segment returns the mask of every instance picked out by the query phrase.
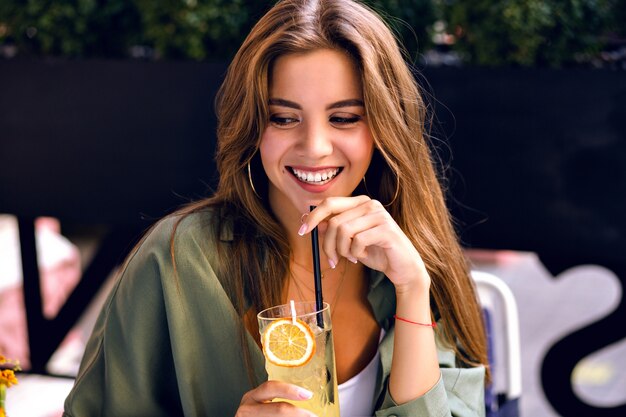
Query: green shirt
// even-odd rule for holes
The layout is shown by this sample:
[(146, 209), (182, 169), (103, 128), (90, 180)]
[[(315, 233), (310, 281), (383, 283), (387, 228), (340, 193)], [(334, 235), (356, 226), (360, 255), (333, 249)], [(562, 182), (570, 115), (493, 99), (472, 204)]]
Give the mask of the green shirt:
[[(228, 242), (233, 239), (232, 227), (223, 228), (218, 241), (215, 237), (213, 217), (218, 210), (207, 209), (187, 216), (178, 226), (174, 243), (177, 275), (175, 279), (170, 253), (170, 239), (176, 217), (171, 216), (158, 223), (142, 242), (121, 273), (102, 310), (87, 345), (76, 382), (65, 403), (65, 417), (91, 417), (99, 415), (116, 417), (203, 416), (234, 416), (244, 393), (252, 389), (243, 360), (242, 344), (246, 342), (250, 350), (253, 369), (259, 381), (267, 379), (262, 352), (248, 333), (241, 339), (240, 320), (218, 276), (221, 264), (215, 245), (222, 245), (221, 257), (228, 254)], [(380, 273), (371, 271), (368, 298), (378, 323), (387, 332), (380, 345), (376, 416), (484, 416), (484, 368), (458, 368), (452, 351), (439, 350), (441, 377), (437, 384), (423, 396), (402, 405), (395, 404), (387, 389), (392, 357), (394, 332), (395, 292), (392, 283)]]

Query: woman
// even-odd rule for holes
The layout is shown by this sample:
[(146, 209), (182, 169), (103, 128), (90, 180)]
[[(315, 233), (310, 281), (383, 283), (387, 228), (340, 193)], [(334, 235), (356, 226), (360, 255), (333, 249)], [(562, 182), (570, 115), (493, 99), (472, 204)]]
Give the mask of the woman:
[[(66, 415), (157, 416), (311, 416), (309, 412), (283, 402), (271, 402), (273, 398), (302, 399), (311, 394), (295, 385), (266, 380), (255, 317), (259, 310), (291, 300), (313, 300), (310, 230), (319, 227), (325, 300), (331, 305), (342, 416), (482, 415), (486, 351), (479, 311), (466, 265), (447, 212), (424, 133), (424, 103), (391, 32), (376, 14), (356, 2), (345, 0), (285, 0), (274, 6), (254, 27), (233, 60), (217, 99), (219, 125), (217, 157), (220, 180), (215, 196), (188, 207), (156, 225), (131, 255), (93, 331), (74, 389), (66, 401)], [(358, 379), (359, 389), (349, 395), (342, 387)]]

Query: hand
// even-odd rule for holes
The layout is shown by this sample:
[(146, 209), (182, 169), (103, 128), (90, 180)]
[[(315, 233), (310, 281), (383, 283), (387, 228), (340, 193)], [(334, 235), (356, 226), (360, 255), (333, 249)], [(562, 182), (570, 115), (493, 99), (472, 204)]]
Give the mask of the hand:
[(295, 385), (278, 381), (268, 381), (247, 392), (243, 396), (235, 417), (247, 417), (282, 416), (305, 417), (315, 417), (315, 414), (307, 410), (301, 409), (289, 403), (283, 402), (271, 402), (274, 398), (279, 398), (291, 400), (306, 400), (312, 397), (312, 392)]
[(328, 259), (337, 265), (340, 255), (353, 262), (359, 261), (370, 268), (383, 272), (393, 283), (398, 291), (417, 289), (421, 293), (430, 289), (430, 279), (420, 255), (412, 243), (381, 203), (366, 196), (355, 197), (330, 197), (324, 200), (305, 218), (299, 234), (308, 233), (319, 224), (326, 223), (325, 231), (321, 245)]

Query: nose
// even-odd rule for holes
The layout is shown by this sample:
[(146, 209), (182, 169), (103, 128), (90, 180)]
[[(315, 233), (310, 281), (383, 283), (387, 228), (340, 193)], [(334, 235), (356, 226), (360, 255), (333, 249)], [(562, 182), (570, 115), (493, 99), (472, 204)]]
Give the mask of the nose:
[(314, 159), (318, 159), (330, 155), (333, 151), (332, 132), (329, 126), (324, 122), (320, 121), (309, 121), (305, 126), (302, 139), (300, 142), (300, 150), (304, 156)]

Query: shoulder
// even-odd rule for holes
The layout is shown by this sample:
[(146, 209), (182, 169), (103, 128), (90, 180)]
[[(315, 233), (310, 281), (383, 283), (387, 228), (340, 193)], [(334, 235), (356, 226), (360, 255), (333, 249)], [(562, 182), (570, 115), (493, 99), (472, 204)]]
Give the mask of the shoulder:
[(176, 212), (167, 216), (155, 223), (148, 232), (145, 240), (151, 244), (169, 244), (173, 238), (177, 239), (193, 239), (215, 235), (216, 228), (225, 223), (221, 209), (217, 207), (208, 207), (191, 212)]
[(153, 255), (170, 254), (177, 254), (184, 255), (185, 251), (192, 247), (213, 247), (220, 242), (225, 242), (232, 239), (232, 223), (220, 207), (207, 207), (191, 212), (177, 212), (167, 216), (154, 224), (148, 231), (137, 246), (136, 252), (140, 254), (148, 252)]
[(121, 276), (145, 276), (160, 278), (172, 276), (176, 270), (192, 265), (198, 268), (205, 263), (215, 264), (221, 258), (215, 254), (220, 242), (229, 236), (230, 224), (223, 216), (220, 208), (208, 207), (186, 213), (182, 212), (173, 213), (158, 221), (150, 228), (131, 252), (122, 267)]
[(209, 289), (213, 291), (222, 291), (224, 262), (229, 256), (230, 246), (221, 237), (228, 237), (229, 223), (220, 212), (220, 208), (209, 207), (186, 213), (175, 213), (160, 220), (148, 231), (126, 260), (119, 273), (117, 281), (112, 293), (129, 299), (140, 295), (156, 305), (171, 302), (175, 304), (180, 303), (181, 296), (191, 299)]

